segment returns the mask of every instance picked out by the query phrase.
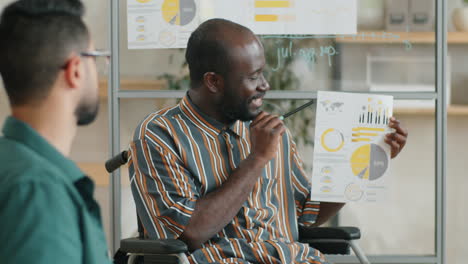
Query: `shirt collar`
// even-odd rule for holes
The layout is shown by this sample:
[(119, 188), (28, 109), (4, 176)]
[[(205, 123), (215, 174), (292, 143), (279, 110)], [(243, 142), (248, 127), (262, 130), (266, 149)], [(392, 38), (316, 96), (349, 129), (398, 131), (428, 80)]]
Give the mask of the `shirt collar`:
[(179, 105), (181, 110), (193, 123), (205, 133), (206, 133), (212, 137), (216, 137), (223, 131), (229, 131), (233, 132), (236, 136), (243, 137), (245, 136), (245, 128), (249, 126), (245, 122), (238, 120), (231, 125), (227, 126), (204, 113), (194, 104), (190, 98), (187, 93), (182, 99)]
[(18, 142), (24, 145), (49, 161), (63, 171), (63, 177), (68, 181), (74, 182), (84, 177), (84, 173), (77, 167), (75, 163), (62, 154), (26, 123), (11, 116), (9, 116), (4, 123), (3, 130), (4, 137)]

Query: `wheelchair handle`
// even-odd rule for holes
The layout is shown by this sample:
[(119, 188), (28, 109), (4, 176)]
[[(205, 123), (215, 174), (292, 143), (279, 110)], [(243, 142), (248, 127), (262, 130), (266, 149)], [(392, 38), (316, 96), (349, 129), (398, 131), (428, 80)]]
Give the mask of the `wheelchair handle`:
[(122, 151), (122, 152), (105, 162), (105, 167), (107, 171), (107, 172), (111, 173), (116, 170), (121, 166), (127, 163), (128, 159), (128, 151)]

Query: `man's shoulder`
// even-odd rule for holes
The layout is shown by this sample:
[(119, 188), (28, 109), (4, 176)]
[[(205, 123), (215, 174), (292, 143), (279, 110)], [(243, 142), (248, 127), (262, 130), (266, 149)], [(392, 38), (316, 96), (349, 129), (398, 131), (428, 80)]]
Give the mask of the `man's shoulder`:
[(37, 154), (31, 149), (21, 143), (4, 137), (0, 137), (0, 181), (11, 172), (16, 171), (14, 172), (20, 173), (29, 171), (37, 164), (41, 164), (41, 157)]
[[(40, 167), (31, 164), (30, 168), (19, 170), (0, 171), (0, 215), (6, 216), (27, 208), (30, 210), (43, 210), (43, 208), (55, 209), (68, 207), (71, 211), (75, 200), (70, 192), (70, 188), (58, 177), (54, 177), (54, 174), (48, 173)], [(3, 204), (1, 201), (7, 201), (8, 205)]]
[(54, 183), (58, 182), (60, 178), (57, 174), (60, 173), (54, 164), (49, 161), (24, 145), (18, 142), (2, 137), (0, 137), (0, 192), (8, 188), (8, 186), (21, 185), (29, 183), (39, 183), (43, 184), (50, 183)]
[(168, 107), (151, 113), (146, 116), (142, 121), (141, 119), (140, 126), (156, 125), (163, 126), (165, 125), (160, 121), (168, 121), (176, 119), (180, 117), (182, 113), (178, 104), (174, 106)]
[(184, 118), (183, 113), (180, 108), (178, 104), (174, 106), (168, 107), (151, 113), (141, 120), (135, 131), (134, 135), (135, 139), (141, 138), (142, 136), (148, 132), (153, 132), (155, 133), (167, 131), (173, 129), (174, 125), (179, 121)]
[[(78, 207), (68, 189), (65, 185), (53, 180), (41, 171), (42, 169), (32, 165), (29, 169), (10, 171), (6, 174), (0, 171), (0, 216), (3, 228), (0, 232), (0, 236), (10, 243), (5, 249), (0, 250), (6, 258), (7, 263), (18, 263), (29, 258), (27, 254), (12, 255), (11, 250), (23, 253), (36, 249), (44, 251), (60, 250), (58, 246), (78, 248), (80, 243), (79, 216)], [(51, 236), (50, 232), (60, 234), (66, 232), (68, 236)], [(28, 243), (24, 245), (24, 237), (28, 237)], [(36, 259), (36, 262), (45, 263)]]

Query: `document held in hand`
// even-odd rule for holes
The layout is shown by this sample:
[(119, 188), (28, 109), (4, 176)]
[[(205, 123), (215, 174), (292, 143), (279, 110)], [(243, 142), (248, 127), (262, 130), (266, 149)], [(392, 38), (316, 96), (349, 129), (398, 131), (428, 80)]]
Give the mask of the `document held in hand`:
[(384, 197), (387, 189), (386, 180), (390, 165), (390, 148), (384, 141), (385, 135), (392, 132), (388, 126), (393, 110), (393, 97), (384, 95), (332, 92), (318, 92), (316, 118), (315, 140), (311, 194), (313, 200), (333, 202), (375, 202)]

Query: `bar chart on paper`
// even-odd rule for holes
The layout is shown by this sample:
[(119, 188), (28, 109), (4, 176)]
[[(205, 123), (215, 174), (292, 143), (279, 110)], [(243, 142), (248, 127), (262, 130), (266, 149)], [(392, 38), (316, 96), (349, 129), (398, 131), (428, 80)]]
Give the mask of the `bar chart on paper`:
[(292, 9), (294, 2), (293, 0), (269, 1), (259, 0), (255, 0), (255, 18), (254, 16), (255, 22), (290, 22), (296, 20), (296, 16), (294, 10)]
[(211, 17), (203, 17), (207, 19), (214, 17), (224, 18), (243, 25), (249, 28), (257, 34), (355, 34), (357, 30), (357, 0), (244, 0), (240, 1), (224, 0), (200, 0), (200, 10), (212, 10)]
[(382, 101), (376, 100), (373, 102), (372, 98), (368, 98), (368, 105), (361, 105), (361, 111), (358, 118), (360, 124), (366, 124), (373, 125), (371, 124), (380, 125), (387, 125), (389, 122), (390, 114), (389, 107), (382, 105)]
[[(353, 0), (330, 0), (326, 1), (320, 0), (254, 0), (253, 14), (251, 19), (254, 18), (250, 25), (255, 27), (260, 34), (336, 34), (341, 31), (347, 32), (348, 34), (354, 32), (357, 19), (356, 2)], [(276, 27), (275, 32), (270, 30)], [(340, 21), (339, 25), (336, 21)]]

